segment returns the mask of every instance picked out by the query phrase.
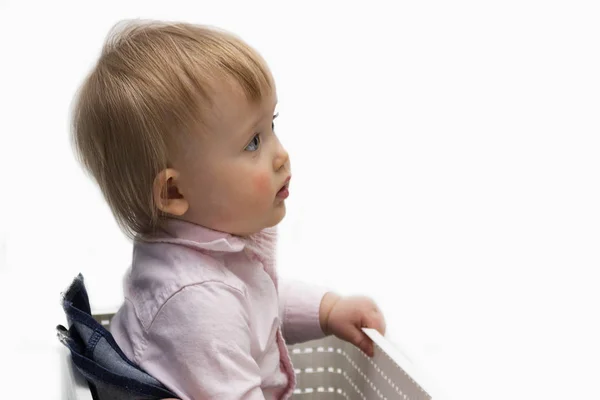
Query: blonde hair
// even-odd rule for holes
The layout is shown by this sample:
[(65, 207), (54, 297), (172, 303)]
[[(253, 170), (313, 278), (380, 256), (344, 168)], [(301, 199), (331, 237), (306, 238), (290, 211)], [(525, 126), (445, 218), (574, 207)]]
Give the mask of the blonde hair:
[(164, 217), (155, 205), (152, 188), (155, 176), (169, 165), (169, 149), (176, 136), (191, 132), (201, 127), (217, 83), (226, 80), (237, 82), (250, 102), (258, 101), (271, 90), (273, 85), (268, 67), (258, 53), (240, 39), (226, 32), (212, 28), (184, 23), (125, 21), (116, 25), (109, 34), (97, 63), (81, 87), (75, 101), (72, 125), (75, 150), (82, 164), (97, 182), (117, 221), (128, 237), (150, 234), (156, 230)]

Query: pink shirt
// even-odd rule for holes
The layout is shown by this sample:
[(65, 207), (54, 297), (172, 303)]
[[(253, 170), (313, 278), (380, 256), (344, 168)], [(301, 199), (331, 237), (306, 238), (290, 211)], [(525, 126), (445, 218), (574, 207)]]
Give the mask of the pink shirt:
[(319, 321), (319, 306), (326, 291), (298, 283), (278, 284), (275, 266), (276, 229), (270, 228), (246, 239), (214, 231), (182, 221), (170, 220), (164, 233), (147, 241), (135, 243), (132, 266), (124, 280), (125, 302), (112, 321), (111, 330), (117, 342), (127, 356), (185, 400), (212, 399), (278, 399), (290, 397), (295, 384), (295, 378), (284, 338), (291, 344), (323, 337)]

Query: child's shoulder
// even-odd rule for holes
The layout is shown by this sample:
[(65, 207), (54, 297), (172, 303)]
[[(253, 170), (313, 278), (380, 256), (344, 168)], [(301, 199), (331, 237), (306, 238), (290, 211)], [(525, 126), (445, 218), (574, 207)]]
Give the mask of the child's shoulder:
[(134, 244), (134, 255), (132, 265), (125, 279), (125, 297), (134, 307), (142, 325), (147, 327), (165, 303), (174, 296), (186, 289), (196, 286), (210, 286), (212, 291), (221, 288), (231, 289), (242, 294), (246, 293), (247, 283), (231, 270), (226, 260), (217, 253), (204, 252), (177, 244), (160, 242), (155, 243), (142, 242)]

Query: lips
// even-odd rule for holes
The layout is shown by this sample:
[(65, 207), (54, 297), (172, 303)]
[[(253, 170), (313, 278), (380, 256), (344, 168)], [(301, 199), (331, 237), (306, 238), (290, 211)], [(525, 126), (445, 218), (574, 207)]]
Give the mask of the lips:
[(289, 196), (289, 185), (291, 178), (292, 177), (288, 177), (285, 182), (283, 186), (277, 193), (277, 197), (284, 200), (288, 198)]

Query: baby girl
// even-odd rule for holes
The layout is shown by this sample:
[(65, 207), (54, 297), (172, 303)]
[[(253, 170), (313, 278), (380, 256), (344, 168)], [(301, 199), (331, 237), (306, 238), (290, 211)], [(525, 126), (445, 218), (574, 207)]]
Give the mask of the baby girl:
[(372, 355), (373, 344), (360, 328), (369, 327), (385, 332), (384, 318), (372, 300), (361, 297), (345, 298), (309, 285), (278, 280), (275, 260), (276, 226), (286, 215), (285, 199), (290, 195), (291, 173), (290, 158), (275, 133), (277, 95), (273, 77), (261, 56), (240, 39), (222, 30), (183, 23), (141, 23), (123, 22), (112, 31), (93, 70), (83, 84), (76, 99), (73, 124), (75, 146), (82, 163), (97, 182), (122, 229), (134, 240), (133, 262), (124, 280), (124, 303), (112, 321), (111, 330), (119, 346), (130, 359), (184, 399), (281, 399), (290, 397), (296, 381), (286, 345), (335, 334)]

